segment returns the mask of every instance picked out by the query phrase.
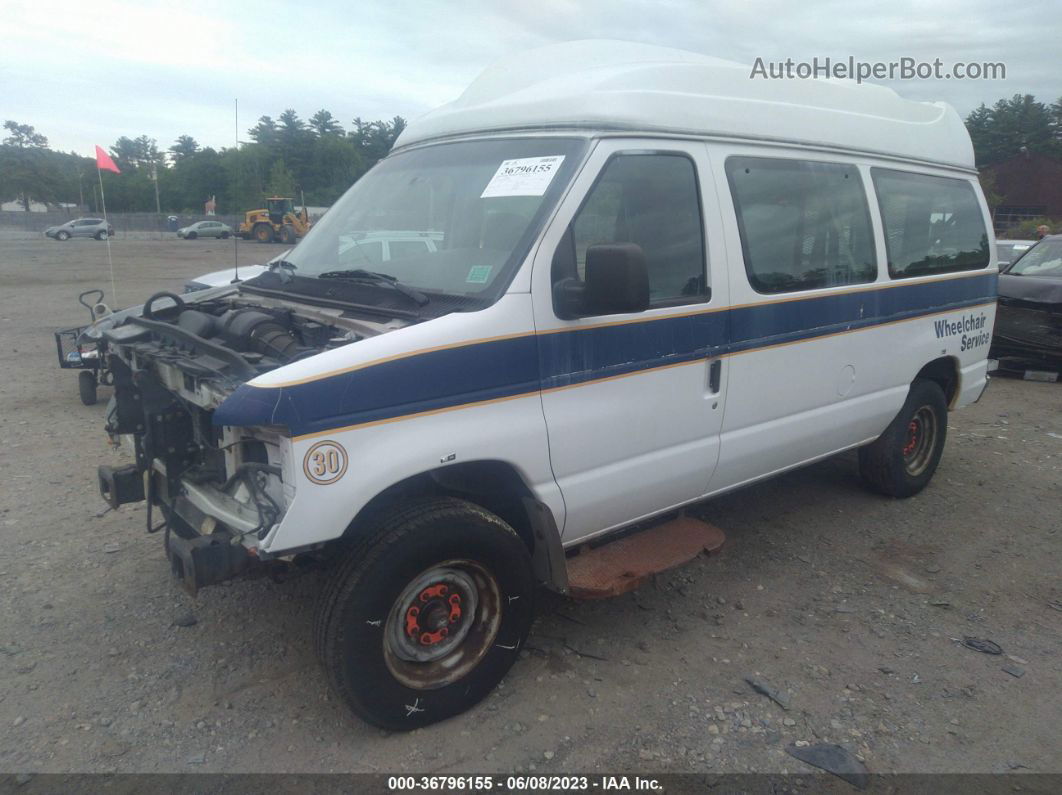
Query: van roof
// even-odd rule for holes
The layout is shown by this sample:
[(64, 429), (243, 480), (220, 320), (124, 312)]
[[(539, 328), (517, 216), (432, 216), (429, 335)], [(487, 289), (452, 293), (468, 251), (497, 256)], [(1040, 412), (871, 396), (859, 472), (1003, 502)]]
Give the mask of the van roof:
[(682, 50), (626, 42), (590, 40), (547, 45), (505, 58), (485, 70), (457, 99), (414, 120), (397, 139), (396, 148), (435, 139), (485, 132), (555, 129), (623, 130), (780, 141), (874, 153), (974, 169), (974, 156), (969, 136), (958, 113), (946, 103), (906, 101), (889, 88), (847, 80), (750, 78), (751, 66)]

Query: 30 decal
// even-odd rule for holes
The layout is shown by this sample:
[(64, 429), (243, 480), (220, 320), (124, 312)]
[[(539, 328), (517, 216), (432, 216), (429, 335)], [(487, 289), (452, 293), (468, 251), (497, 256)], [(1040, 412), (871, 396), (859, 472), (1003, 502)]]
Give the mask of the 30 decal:
[(348, 464), (348, 458), (345, 449), (338, 443), (331, 441), (322, 441), (311, 446), (305, 455), (303, 465), (304, 473), (309, 480), (320, 485), (326, 485), (336, 482), (345, 474)]

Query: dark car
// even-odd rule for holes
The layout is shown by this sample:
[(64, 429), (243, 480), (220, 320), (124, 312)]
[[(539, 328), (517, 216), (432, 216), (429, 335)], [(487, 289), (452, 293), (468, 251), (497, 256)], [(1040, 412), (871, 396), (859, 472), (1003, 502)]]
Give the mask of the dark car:
[(999, 360), (1001, 369), (1026, 370), (1039, 370), (1056, 373), (1062, 372), (1062, 234), (1044, 238), (1000, 273), (998, 306), (990, 357)]

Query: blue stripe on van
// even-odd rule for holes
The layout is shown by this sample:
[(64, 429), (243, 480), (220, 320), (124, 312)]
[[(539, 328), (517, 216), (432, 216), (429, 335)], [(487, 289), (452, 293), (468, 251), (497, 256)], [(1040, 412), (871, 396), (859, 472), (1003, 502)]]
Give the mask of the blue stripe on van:
[(244, 383), (214, 413), (216, 425), (283, 425), (299, 436), (480, 402), (518, 396), (686, 362), (844, 332), (978, 304), (996, 299), (997, 274), (993, 273), (936, 282), (907, 284), (740, 307), (733, 309), (489, 341), (413, 355), (308, 382), (280, 387), (253, 387)]

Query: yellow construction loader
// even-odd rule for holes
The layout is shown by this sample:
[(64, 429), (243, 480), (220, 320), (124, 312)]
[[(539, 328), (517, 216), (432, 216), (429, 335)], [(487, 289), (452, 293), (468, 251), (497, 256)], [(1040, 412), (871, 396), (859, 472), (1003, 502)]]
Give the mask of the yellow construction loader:
[(239, 235), (245, 239), (254, 239), (261, 243), (281, 242), (287, 245), (293, 245), (306, 234), (310, 227), (309, 215), (305, 205), (296, 213), (292, 198), (284, 197), (272, 197), (267, 199), (267, 208), (246, 211), (245, 220), (239, 224)]

